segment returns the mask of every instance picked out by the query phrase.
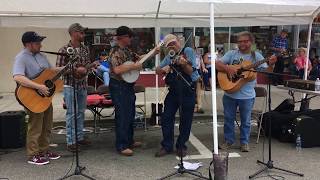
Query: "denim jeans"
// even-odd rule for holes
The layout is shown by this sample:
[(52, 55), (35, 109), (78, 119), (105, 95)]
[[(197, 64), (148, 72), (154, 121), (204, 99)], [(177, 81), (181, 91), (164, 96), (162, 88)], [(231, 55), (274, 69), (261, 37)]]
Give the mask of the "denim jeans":
[[(74, 111), (74, 92), (73, 87), (69, 86), (68, 87), (64, 87), (64, 100), (67, 108), (66, 115), (66, 131), (67, 131), (66, 135), (67, 143), (68, 145), (75, 144), (75, 132)], [(76, 108), (77, 131), (78, 141), (83, 140), (84, 133), (83, 132), (85, 114), (86, 106), (87, 90), (83, 88), (76, 90), (76, 95), (75, 93), (76, 99), (76, 104), (77, 110)]]
[(112, 78), (111, 77), (109, 87), (112, 100), (115, 107), (115, 112), (116, 132), (115, 130), (116, 136), (116, 149), (120, 152), (130, 147), (134, 142), (133, 137), (134, 133), (134, 129), (133, 125), (135, 118), (135, 102), (136, 98), (133, 86), (133, 83), (127, 83), (123, 81), (119, 81)]
[(110, 69), (105, 67), (106, 66), (101, 65), (99, 67), (98, 65), (97, 72), (99, 76), (103, 77), (104, 83), (105, 86), (109, 86), (110, 77), (109, 74)]
[[(174, 131), (175, 115), (179, 107), (180, 101), (180, 97), (177, 89), (169, 88), (169, 92), (166, 97), (164, 103), (164, 112), (162, 113), (161, 120), (162, 131), (163, 135), (163, 139), (161, 143), (162, 147), (168, 152), (173, 152), (174, 136)], [(193, 113), (195, 105), (195, 92), (184, 89), (182, 94), (181, 119), (179, 126), (179, 131), (180, 133), (177, 140), (176, 145), (176, 149), (187, 149), (187, 146), (185, 144), (189, 139), (193, 117)]]
[(256, 98), (246, 99), (235, 99), (225, 95), (223, 96), (224, 116), (224, 137), (226, 142), (233, 144), (235, 141), (235, 134), (234, 129), (236, 117), (237, 107), (239, 107), (241, 123), (240, 130), (240, 143), (243, 144), (248, 144), (249, 142), (250, 133), (251, 125), (251, 111), (253, 107), (255, 99)]

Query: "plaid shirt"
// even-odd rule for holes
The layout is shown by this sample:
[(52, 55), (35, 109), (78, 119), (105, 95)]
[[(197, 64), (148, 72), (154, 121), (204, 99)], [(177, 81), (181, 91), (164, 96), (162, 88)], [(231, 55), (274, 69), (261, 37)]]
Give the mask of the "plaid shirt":
[(282, 38), (281, 36), (277, 36), (273, 39), (272, 43), (272, 47), (275, 48), (282, 48), (287, 50), (288, 48), (288, 42), (287, 38)]
[(114, 68), (121, 65), (127, 61), (135, 61), (137, 55), (133, 52), (127, 48), (120, 48), (118, 45), (110, 50), (109, 57), (108, 61), (109, 61), (111, 71), (110, 73), (110, 77), (118, 80), (122, 80), (121, 76), (120, 75), (116, 75), (113, 71), (113, 67)]
[[(75, 54), (79, 56), (80, 58), (73, 64), (76, 65), (82, 65), (84, 66), (88, 64), (89, 63), (91, 63), (89, 53), (89, 48), (82, 44), (81, 44), (79, 48), (75, 48)], [(68, 63), (70, 59), (67, 57), (58, 55), (57, 57), (56, 66), (59, 67), (64, 66)], [(64, 84), (65, 85), (73, 86), (73, 76), (71, 73), (67, 73), (63, 76)], [(86, 88), (87, 86), (87, 77), (80, 79), (75, 79), (75, 81), (77, 88)], [(69, 41), (69, 43), (61, 48), (60, 49), (58, 52), (61, 53), (67, 53), (67, 49), (68, 47), (72, 47), (71, 41)]]

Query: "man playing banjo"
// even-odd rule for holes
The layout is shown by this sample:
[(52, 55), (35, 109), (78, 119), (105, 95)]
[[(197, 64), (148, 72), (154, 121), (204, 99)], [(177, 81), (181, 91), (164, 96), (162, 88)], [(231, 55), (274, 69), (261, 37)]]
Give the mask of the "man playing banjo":
[[(133, 136), (133, 125), (135, 117), (135, 102), (136, 98), (134, 90), (134, 83), (128, 83), (122, 78), (122, 74), (132, 71), (138, 70), (142, 70), (142, 64), (138, 60), (142, 57), (135, 54), (135, 53), (128, 49), (128, 46), (130, 46), (133, 33), (129, 27), (123, 26), (119, 26), (116, 31), (117, 46), (111, 49), (109, 57), (110, 69), (110, 82), (109, 87), (112, 100), (115, 107), (116, 134), (116, 148), (119, 153), (126, 156), (132, 156), (133, 154), (132, 148), (141, 146), (141, 142), (134, 141)], [(135, 63), (129, 64), (125, 63), (128, 61), (135, 61)], [(156, 53), (152, 54), (155, 55)]]

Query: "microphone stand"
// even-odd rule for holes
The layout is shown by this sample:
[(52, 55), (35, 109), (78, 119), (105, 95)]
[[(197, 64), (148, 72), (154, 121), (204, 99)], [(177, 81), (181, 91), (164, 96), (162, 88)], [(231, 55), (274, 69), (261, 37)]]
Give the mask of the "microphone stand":
[[(183, 98), (182, 94), (183, 90), (182, 87), (183, 83), (187, 86), (189, 91), (194, 91), (194, 89), (190, 83), (183, 77), (180, 71), (175, 68), (173, 64), (169, 64), (170, 68), (177, 74), (176, 78), (176, 82), (178, 83), (179, 103), (179, 116), (180, 124), (182, 121), (182, 98)], [(158, 180), (163, 180), (169, 178), (178, 174), (182, 175), (183, 174), (189, 174), (197, 177), (203, 179), (209, 179), (201, 175), (201, 173), (195, 170), (189, 170), (184, 167), (183, 162), (183, 158), (182, 151), (183, 153), (181, 141), (178, 143), (180, 148), (179, 147), (180, 162), (178, 165), (179, 168), (174, 172), (169, 174), (164, 177), (163, 177)]]
[[(266, 163), (262, 161), (258, 160), (257, 161), (258, 164), (261, 164), (265, 166), (265, 167), (259, 170), (253, 174), (249, 176), (249, 179), (251, 179), (264, 172), (266, 172), (270, 169), (274, 169), (289, 173), (303, 177), (305, 175), (300, 173), (299, 173), (288, 170), (274, 166), (272, 158), (271, 135), (272, 131), (271, 130), (271, 119), (269, 118), (269, 126), (268, 145), (269, 150), (268, 155), (268, 162)], [(269, 78), (268, 83), (268, 109), (270, 113), (271, 111), (271, 83)], [(284, 74), (279, 73), (275, 73), (263, 71), (250, 70), (242, 69), (242, 71), (248, 71), (260, 73), (270, 75), (283, 76)], [(268, 177), (270, 177), (274, 179), (271, 175), (268, 174)], [(292, 76), (296, 77), (298, 76), (290, 75), (288, 76)]]
[[(81, 167), (79, 164), (79, 152), (78, 135), (78, 131), (77, 111), (77, 104), (76, 95), (78, 90), (76, 85), (75, 78), (74, 76), (72, 81), (73, 87), (73, 104), (74, 112), (73, 110), (74, 116), (73, 115), (74, 119), (75, 137), (75, 140), (76, 150), (75, 154), (76, 158), (76, 165), (74, 173), (67, 175), (58, 180), (61, 180), (66, 179), (73, 176), (80, 176), (80, 175), (87, 178), (91, 180), (95, 180), (95, 179), (81, 172), (87, 168), (85, 167)], [(70, 62), (69, 67), (73, 75), (75, 74), (74, 64)], [(73, 56), (70, 58), (77, 58), (77, 56)], [(66, 107), (69, 108), (73, 108), (71, 107)]]

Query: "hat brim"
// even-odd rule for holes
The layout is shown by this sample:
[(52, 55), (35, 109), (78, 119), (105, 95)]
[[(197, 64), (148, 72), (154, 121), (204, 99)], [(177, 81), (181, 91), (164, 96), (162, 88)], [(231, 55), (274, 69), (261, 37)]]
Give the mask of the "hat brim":
[(172, 42), (177, 42), (177, 40), (176, 39), (172, 39), (168, 41), (165, 45), (165, 47), (169, 47), (167, 46)]
[(47, 36), (40, 36), (33, 42), (42, 42), (46, 37)]

